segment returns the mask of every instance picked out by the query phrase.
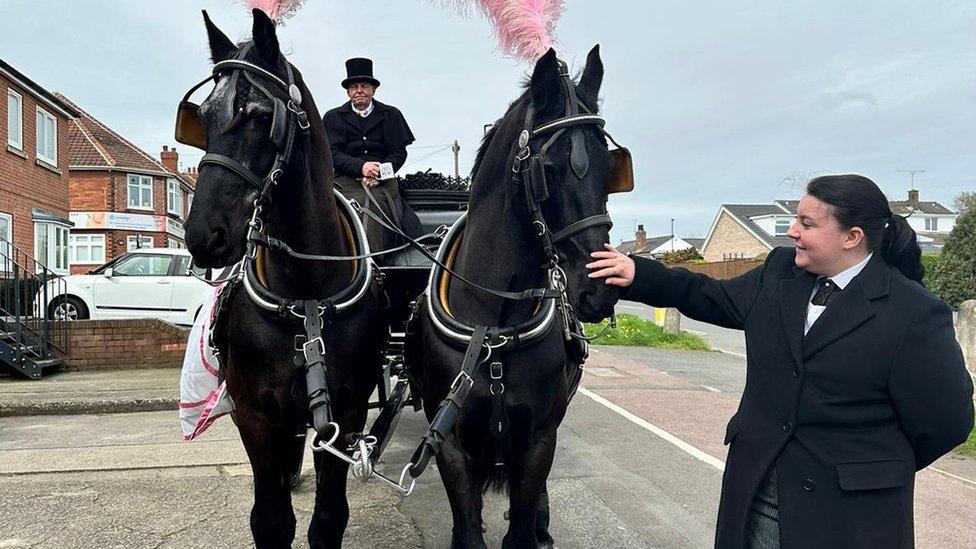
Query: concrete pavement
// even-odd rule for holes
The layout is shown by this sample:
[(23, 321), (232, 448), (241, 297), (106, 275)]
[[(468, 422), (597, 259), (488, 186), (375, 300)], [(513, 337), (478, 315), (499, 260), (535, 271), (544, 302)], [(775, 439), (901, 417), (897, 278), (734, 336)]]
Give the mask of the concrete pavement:
[[(110, 401), (116, 409), (148, 407), (158, 399), (172, 403), (171, 411), (109, 414), (39, 415), (0, 418), (0, 547), (249, 547), (250, 472), (231, 419), (222, 419), (197, 442), (180, 444), (175, 406), (179, 372), (175, 370), (108, 372), (106, 376), (76, 373), (60, 374), (41, 382), (0, 380), (0, 402), (18, 401), (23, 412), (36, 396), (41, 413), (47, 413), (54, 399), (74, 410)], [(594, 347), (581, 391), (576, 397), (560, 431), (559, 446), (550, 481), (553, 512), (552, 530), (560, 547), (711, 547), (725, 448), (721, 443), (726, 421), (735, 410), (744, 382), (744, 360), (731, 354), (612, 347)], [(449, 544), (450, 512), (434, 465), (404, 501), (379, 484), (350, 480), (349, 493), (352, 516), (346, 542), (349, 547), (445, 547)], [(919, 547), (968, 547), (976, 532), (976, 460), (951, 455), (917, 476), (916, 514)], [(423, 416), (406, 411), (380, 468), (392, 473), (405, 463), (424, 430)], [(501, 495), (489, 495), (485, 506), (488, 546), (499, 546), (507, 523), (501, 517), (508, 504)], [(299, 524), (297, 547), (302, 547), (312, 500), (312, 483), (307, 480), (294, 495)]]

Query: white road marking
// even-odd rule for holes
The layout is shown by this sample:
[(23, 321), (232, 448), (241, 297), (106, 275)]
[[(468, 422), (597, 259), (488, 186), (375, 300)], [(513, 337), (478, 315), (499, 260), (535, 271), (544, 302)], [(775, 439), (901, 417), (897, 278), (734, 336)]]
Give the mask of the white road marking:
[(744, 354), (730, 351), (719, 349), (715, 349), (719, 352), (739, 357), (744, 359), (748, 357)]
[(700, 331), (696, 330), (687, 329), (683, 331), (690, 333), (702, 336), (707, 335), (707, 333), (705, 332)]
[(722, 392), (718, 389), (710, 386), (703, 385), (702, 387), (703, 387), (707, 390), (714, 393), (720, 393)]
[(583, 387), (579, 387), (578, 392), (629, 420), (679, 448), (686, 453), (720, 471), (724, 471), (724, 462), (710, 455), (655, 425), (649, 422), (601, 396)]
[(930, 465), (927, 469), (947, 476), (965, 483), (970, 485), (976, 487), (976, 483), (972, 480), (962, 477), (941, 469)]

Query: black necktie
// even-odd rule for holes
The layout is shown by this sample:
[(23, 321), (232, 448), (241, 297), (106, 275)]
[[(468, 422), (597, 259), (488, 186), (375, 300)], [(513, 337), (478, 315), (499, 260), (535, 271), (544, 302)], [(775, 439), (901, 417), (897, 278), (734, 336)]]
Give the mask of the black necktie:
[(827, 306), (832, 299), (841, 293), (842, 289), (837, 286), (830, 278), (822, 277), (817, 279), (818, 288), (811, 301), (812, 304), (820, 306)]

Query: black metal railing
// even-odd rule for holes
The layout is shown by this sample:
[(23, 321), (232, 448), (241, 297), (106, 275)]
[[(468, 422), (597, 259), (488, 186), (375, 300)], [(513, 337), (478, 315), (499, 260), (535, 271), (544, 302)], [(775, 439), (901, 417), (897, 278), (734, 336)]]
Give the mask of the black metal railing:
[(25, 365), (38, 370), (37, 363), (66, 356), (68, 352), (68, 335), (64, 315), (69, 309), (66, 295), (67, 291), (66, 281), (42, 263), (4, 239), (0, 239), (0, 344), (5, 352), (0, 355), (6, 362), (25, 373)]

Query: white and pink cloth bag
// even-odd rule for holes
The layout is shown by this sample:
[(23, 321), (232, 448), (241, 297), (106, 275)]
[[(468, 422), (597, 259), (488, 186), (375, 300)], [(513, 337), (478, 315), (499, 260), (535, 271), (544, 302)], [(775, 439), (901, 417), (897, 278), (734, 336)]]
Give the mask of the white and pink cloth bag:
[(220, 417), (233, 411), (234, 405), (224, 382), (219, 381), (219, 365), (213, 350), (210, 345), (218, 298), (226, 283), (214, 288), (211, 295), (192, 326), (183, 363), (181, 376), (180, 419), (182, 434), (181, 441), (190, 441), (198, 437)]

